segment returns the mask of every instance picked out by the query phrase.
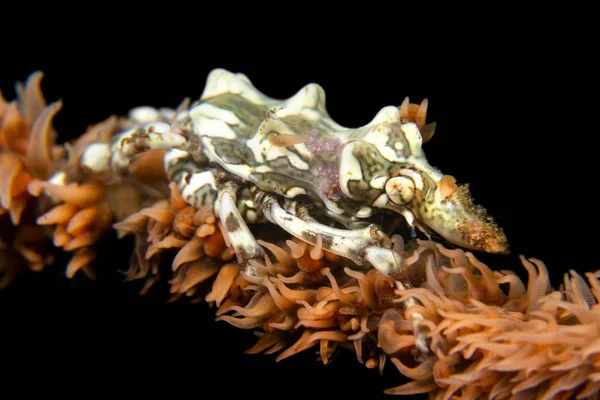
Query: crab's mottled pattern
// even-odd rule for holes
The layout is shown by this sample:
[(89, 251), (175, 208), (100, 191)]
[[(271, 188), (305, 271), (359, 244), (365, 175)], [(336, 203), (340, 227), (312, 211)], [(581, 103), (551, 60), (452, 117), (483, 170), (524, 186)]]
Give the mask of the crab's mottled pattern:
[[(391, 228), (400, 223), (399, 215), (403, 216), (410, 226), (434, 231), (448, 240), (466, 248), (503, 254), (508, 251), (507, 239), (481, 206), (474, 206), (466, 186), (457, 186), (454, 179), (432, 167), (423, 153), (419, 120), (424, 118), (422, 110), (413, 111), (416, 122), (409, 122), (407, 105), (384, 107), (369, 124), (355, 129), (343, 127), (331, 119), (326, 111), (324, 90), (318, 84), (309, 84), (288, 100), (273, 99), (259, 92), (245, 75), (218, 69), (211, 72), (200, 100), (189, 107), (182, 106), (177, 110), (134, 109), (130, 117), (140, 125), (117, 136), (112, 145), (92, 148), (84, 161), (94, 171), (110, 165), (113, 170), (125, 169), (136, 156), (150, 149), (168, 148), (164, 158), (165, 169), (170, 180), (176, 183), (186, 201), (197, 208), (213, 204), (240, 261), (264, 256), (264, 252), (252, 236), (246, 224), (268, 221), (281, 227), (294, 236), (312, 244), (320, 240), (324, 249), (348, 258), (360, 265), (371, 264), (387, 275), (398, 271), (398, 256), (390, 248), (390, 226), (382, 227), (381, 220), (392, 221)], [(431, 135), (432, 127), (426, 125), (427, 137)]]

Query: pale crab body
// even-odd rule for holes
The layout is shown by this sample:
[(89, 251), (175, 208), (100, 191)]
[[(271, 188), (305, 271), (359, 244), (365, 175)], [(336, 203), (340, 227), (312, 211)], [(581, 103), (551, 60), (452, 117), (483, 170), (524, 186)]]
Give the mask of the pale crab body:
[[(290, 99), (281, 101), (269, 98), (257, 91), (243, 75), (236, 75), (220, 70), (212, 73), (200, 104), (190, 111), (195, 134), (199, 136), (206, 155), (230, 173), (255, 185), (262, 190), (290, 198), (305, 194), (334, 214), (365, 219), (372, 214), (370, 206), (384, 191), (385, 182), (390, 178), (389, 170), (396, 163), (405, 163), (430, 172), (438, 181), (442, 176), (428, 165), (421, 151), (420, 135), (414, 123), (401, 124), (399, 108), (391, 106), (385, 108), (366, 126), (356, 129), (342, 127), (330, 118), (325, 108), (325, 92), (316, 84), (307, 85)], [(362, 193), (365, 185), (373, 190), (369, 193)]]
[(184, 199), (195, 207), (213, 205), (240, 262), (264, 256), (264, 250), (254, 239), (247, 224), (266, 221), (276, 224), (298, 238), (350, 259), (360, 265), (371, 264), (387, 275), (401, 270), (400, 256), (392, 250), (389, 235), (376, 221), (387, 219), (397, 223), (396, 216), (402, 215), (410, 226), (428, 227), (449, 240), (465, 247), (492, 252), (506, 252), (506, 238), (480, 207), (473, 206), (466, 188), (457, 187), (453, 178), (443, 174), (428, 163), (422, 149), (422, 136), (417, 125), (402, 118), (400, 108), (393, 106), (384, 107), (370, 123), (358, 128), (343, 127), (331, 119), (326, 110), (324, 90), (318, 84), (309, 84), (288, 100), (273, 99), (259, 92), (244, 75), (217, 69), (210, 73), (202, 96), (191, 108), (174, 111), (139, 108), (130, 115), (141, 125), (119, 135), (110, 148), (103, 151), (101, 157), (109, 157), (112, 169), (121, 169), (140, 153), (152, 148), (168, 148), (165, 158), (165, 169), (170, 180), (177, 183)]

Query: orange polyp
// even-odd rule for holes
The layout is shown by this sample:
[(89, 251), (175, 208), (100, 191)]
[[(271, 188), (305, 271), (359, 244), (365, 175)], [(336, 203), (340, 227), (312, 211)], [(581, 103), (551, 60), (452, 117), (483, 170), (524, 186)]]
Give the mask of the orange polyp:
[(420, 129), (425, 125), (428, 106), (428, 99), (424, 98), (420, 104), (410, 103), (408, 95), (403, 101), (399, 108), (400, 118), (405, 121), (410, 122), (416, 123), (418, 128)]
[(220, 306), (222, 302), (228, 294), (231, 287), (235, 278), (239, 275), (240, 271), (240, 266), (237, 264), (230, 263), (232, 264), (227, 264), (221, 267), (219, 271), (215, 281), (212, 287), (212, 291), (206, 296), (205, 300), (208, 302), (216, 302), (217, 307), (221, 307)]
[(289, 300), (279, 292), (273, 283), (268, 277), (264, 277), (262, 281), (262, 285), (268, 289), (270, 295), (277, 306), (281, 310), (286, 311), (290, 311), (296, 307), (296, 303)]
[(90, 225), (94, 223), (99, 212), (97, 207), (89, 207), (76, 213), (69, 221), (66, 227), (67, 233), (76, 236), (84, 232)]
[(197, 210), (193, 220), (195, 225), (199, 226), (205, 223), (212, 223), (207, 220), (212, 220), (214, 224), (214, 216), (212, 213), (212, 206), (208, 205), (206, 205)]
[[(15, 181), (18, 180), (20, 174), (24, 167), (22, 162), (19, 157), (11, 153), (0, 154), (0, 169), (2, 172), (0, 175), (0, 205), (8, 210), (14, 195), (13, 190), (15, 187)], [(19, 188), (21, 184), (16, 184), (17, 188)]]
[[(226, 247), (220, 254), (220, 259), (223, 261), (230, 261), (235, 255), (235, 250), (231, 247)], [(225, 240), (225, 237), (222, 238)]]
[(89, 231), (75, 237), (64, 246), (64, 250), (70, 251), (91, 245), (96, 242), (98, 236), (98, 232)]
[(148, 246), (144, 255), (145, 260), (149, 260), (156, 255), (160, 253), (161, 250), (162, 249), (157, 246), (158, 245), (152, 244)]
[(434, 135), (437, 124), (436, 122), (432, 122), (430, 123), (425, 125), (420, 129), (423, 142), (428, 142)]
[(428, 99), (426, 98), (424, 99), (423, 99), (416, 112), (415, 113), (415, 121), (418, 127), (421, 128), (425, 125), (428, 106)]
[(276, 245), (272, 243), (264, 241), (259, 239), (257, 243), (271, 251), (277, 260), (285, 270), (289, 270), (293, 264), (293, 260), (287, 252)]
[(56, 113), (61, 109), (62, 103), (58, 101), (43, 109), (40, 114), (36, 119), (31, 130), (29, 143), (25, 159), (25, 163), (30, 171), (37, 177), (42, 179), (46, 179), (50, 176), (52, 169), (52, 161), (50, 151), (55, 139), (52, 135), (51, 122)]
[(286, 240), (286, 243), (290, 249), (290, 253), (292, 257), (297, 259), (302, 257), (304, 255), (305, 249), (309, 246), (304, 242), (303, 242), (299, 244), (292, 240)]
[(144, 215), (139, 212), (131, 215), (124, 220), (120, 222), (114, 224), (113, 227), (117, 230), (125, 232), (129, 232), (133, 233), (137, 235), (141, 235), (147, 232), (148, 217)]
[(440, 180), (438, 183), (439, 187), (440, 193), (443, 199), (445, 199), (449, 197), (453, 194), (454, 194), (457, 188), (456, 187), (456, 179), (452, 176), (448, 175), (444, 175)]
[(56, 247), (61, 247), (65, 246), (68, 242), (72, 240), (72, 238), (66, 231), (65, 227), (62, 225), (58, 225), (55, 230), (54, 233), (53, 238), (53, 242)]
[(160, 241), (155, 243), (154, 245), (158, 248), (162, 249), (171, 248), (180, 248), (184, 246), (188, 241), (183, 239), (178, 238), (175, 234), (172, 233), (168, 235), (165, 238)]
[(28, 203), (29, 197), (26, 192), (29, 183), (31, 179), (31, 174), (25, 168), (19, 157), (10, 153), (0, 154), (0, 170), (7, 169), (0, 176), (0, 208), (6, 209), (10, 214), (13, 224), (19, 224), (21, 215)]
[(307, 132), (303, 134), (286, 134), (282, 133), (269, 135), (268, 139), (270, 144), (277, 147), (286, 147), (291, 146), (297, 144), (305, 143), (310, 137), (310, 132)]
[(92, 184), (84, 184), (79, 186), (76, 184), (72, 184), (68, 186), (63, 186), (42, 181), (38, 181), (37, 185), (41, 186), (49, 195), (55, 197), (64, 202), (68, 203), (72, 203), (80, 207), (84, 207), (101, 201), (104, 195), (104, 189), (100, 186)]
[(165, 205), (165, 207), (159, 207), (155, 206), (140, 211), (141, 214), (147, 216), (152, 219), (158, 222), (164, 226), (170, 226), (173, 222), (174, 216), (172, 211)]
[(35, 197), (38, 197), (42, 195), (43, 189), (41, 185), (39, 184), (43, 181), (34, 178), (28, 183), (27, 188), (28, 193)]
[(219, 269), (219, 265), (216, 263), (211, 261), (211, 259), (200, 259), (192, 264), (188, 270), (182, 283), (178, 291), (182, 293), (190, 290), (196, 285), (204, 281), (212, 276), (217, 273)]
[(322, 272), (323, 272), (325, 276), (329, 279), (330, 283), (336, 297), (342, 302), (348, 304), (355, 304), (357, 301), (357, 296), (344, 292), (339, 286), (336, 279), (331, 272), (330, 268), (324, 268)]
[(311, 303), (315, 301), (316, 297), (316, 290), (312, 289), (291, 289), (286, 286), (281, 280), (277, 279), (275, 282), (280, 293), (287, 299), (296, 303), (301, 300)]
[(400, 117), (403, 122), (414, 122), (420, 130), (423, 142), (429, 141), (433, 136), (435, 131), (436, 123), (434, 122), (426, 124), (426, 118), (428, 106), (428, 99), (424, 98), (420, 104), (409, 103), (409, 97), (406, 97), (399, 108)]
[(325, 262), (322, 258), (317, 260), (310, 257), (310, 254), (305, 254), (297, 260), (297, 264), (299, 269), (305, 272), (313, 273), (319, 270), (325, 266)]
[(273, 314), (280, 315), (275, 311), (279, 311), (271, 295), (267, 294), (259, 294), (256, 301), (249, 302), (245, 307), (237, 306), (231, 307), (231, 310), (240, 315), (246, 317), (267, 317)]
[(95, 252), (89, 248), (78, 249), (68, 264), (66, 274), (68, 278), (72, 278), (76, 272), (84, 267), (93, 261), (96, 257)]
[(332, 263), (337, 263), (341, 262), (342, 258), (342, 257), (332, 252), (328, 251), (324, 251), (324, 256), (326, 260)]
[(162, 240), (163, 237), (168, 227), (166, 227), (156, 220), (150, 219), (148, 223), (148, 229), (147, 227), (148, 237), (148, 241), (154, 243), (158, 241)]
[[(169, 185), (170, 193), (170, 203), (173, 210), (178, 211), (182, 210), (188, 206), (184, 199), (183, 199), (179, 190), (176, 183), (172, 181)], [(195, 213), (195, 208), (194, 211)]]
[(57, 206), (53, 208), (45, 214), (39, 217), (38, 217), (36, 221), (38, 225), (43, 225), (66, 224), (70, 220), (72, 216), (79, 211), (79, 207), (69, 203), (65, 203)]
[[(295, 343), (290, 346), (284, 351), (276, 358), (276, 362), (279, 362), (308, 348), (309, 347), (303, 347), (301, 346), (306, 340), (314, 331), (311, 329), (305, 329), (300, 337)], [(317, 344), (314, 341), (313, 344)]]
[[(145, 152), (136, 157), (129, 166), (129, 173), (142, 182), (148, 184), (152, 184), (158, 181), (167, 181), (167, 175), (164, 166), (164, 156), (167, 150), (168, 149), (153, 149)], [(172, 196), (172, 204), (177, 208), (183, 204)]]
[(32, 174), (28, 172), (29, 171), (22, 169), (14, 180), (11, 189), (11, 194), (13, 197), (17, 197), (25, 193), (27, 190), (28, 185), (32, 178)]
[(317, 234), (317, 237), (316, 242), (314, 246), (311, 250), (310, 253), (310, 257), (315, 260), (319, 260), (319, 259), (323, 258), (324, 254), (322, 247), (322, 242), (323, 242), (321, 234)]
[[(0, 120), (3, 118), (5, 109), (8, 105), (8, 104), (2, 94), (2, 92), (0, 89)], [(1, 134), (1, 129), (0, 131)], [(1, 128), (1, 124), (0, 127)]]
[(178, 252), (173, 261), (172, 266), (173, 271), (175, 271), (184, 263), (194, 261), (204, 256), (204, 240), (197, 236), (195, 236)]
[[(225, 242), (222, 234), (218, 231), (210, 235), (207, 239), (204, 245), (204, 250), (207, 256), (214, 257), (218, 257), (225, 248)], [(214, 225), (210, 225), (214, 227)]]
[(185, 214), (180, 211), (175, 218), (173, 225), (174, 230), (179, 234), (184, 237), (188, 238), (192, 236), (196, 232), (196, 228), (193, 224), (193, 215)]
[(201, 226), (197, 228), (196, 232), (196, 236), (203, 238), (212, 234), (215, 233), (216, 227), (213, 225), (206, 224), (202, 224)]
[(400, 117), (403, 120), (408, 120), (410, 115), (409, 109), (410, 103), (409, 96), (405, 97), (403, 101), (399, 107), (399, 111)]
[(38, 264), (41, 263), (43, 267), (43, 260), (42, 256), (31, 249), (26, 247), (23, 245), (18, 245), (17, 249), (21, 255), (22, 256), (30, 263), (34, 264)]
[[(36, 71), (30, 75), (25, 83), (25, 87), (23, 91), (23, 106), (26, 124), (30, 127), (34, 121), (42, 112), (46, 105), (45, 99), (41, 90), (41, 81), (44, 75), (42, 71)], [(18, 87), (22, 88), (22, 83), (18, 83)]]
[(25, 128), (25, 123), (17, 103), (14, 101), (4, 108), (4, 114), (0, 128), (0, 132), (2, 135), (3, 145), (6, 150), (19, 154), (25, 154), (27, 147), (27, 132)]
[(12, 204), (9, 211), (13, 224), (18, 225), (20, 222), (21, 215), (27, 205), (27, 198), (23, 196), (13, 199)]

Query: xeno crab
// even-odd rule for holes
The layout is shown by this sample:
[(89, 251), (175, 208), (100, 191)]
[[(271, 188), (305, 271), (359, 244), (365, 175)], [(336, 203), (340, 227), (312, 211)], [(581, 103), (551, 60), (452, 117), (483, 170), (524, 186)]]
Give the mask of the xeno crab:
[(318, 84), (309, 84), (288, 100), (277, 100), (260, 93), (244, 75), (217, 69), (211, 72), (200, 100), (191, 106), (172, 111), (142, 107), (132, 110), (130, 117), (140, 125), (118, 135), (111, 145), (90, 146), (82, 158), (82, 163), (96, 172), (109, 168), (116, 172), (125, 171), (135, 157), (146, 150), (167, 148), (163, 162), (169, 179), (176, 183), (185, 201), (197, 208), (212, 204), (241, 265), (252, 275), (249, 259), (264, 259), (264, 251), (254, 238), (247, 225), (266, 221), (276, 224), (297, 238), (354, 261), (358, 265), (371, 265), (388, 276), (400, 271), (400, 256), (392, 250), (391, 232), (403, 216), (410, 227), (426, 232), (431, 229), (449, 241), (465, 248), (494, 253), (508, 253), (508, 244), (504, 234), (482, 207), (474, 205), (466, 186), (458, 186), (452, 176), (444, 175), (428, 163), (422, 149), (423, 137), (418, 125), (429, 135), (433, 130), (431, 125), (423, 126), (426, 103), (417, 109), (406, 100), (401, 107), (386, 106), (364, 127), (352, 129), (341, 126), (331, 119), (326, 111), (324, 90)]

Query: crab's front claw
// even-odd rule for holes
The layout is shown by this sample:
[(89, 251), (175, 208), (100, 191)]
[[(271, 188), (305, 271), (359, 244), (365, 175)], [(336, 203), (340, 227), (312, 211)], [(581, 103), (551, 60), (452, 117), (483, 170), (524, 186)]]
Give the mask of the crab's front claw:
[(508, 241), (504, 232), (487, 213), (483, 207), (473, 204), (467, 185), (452, 186), (450, 190), (444, 190), (442, 185), (438, 185), (433, 202), (415, 210), (420, 221), (424, 223), (446, 239), (460, 246), (473, 250), (499, 254), (509, 254), (509, 249)]

